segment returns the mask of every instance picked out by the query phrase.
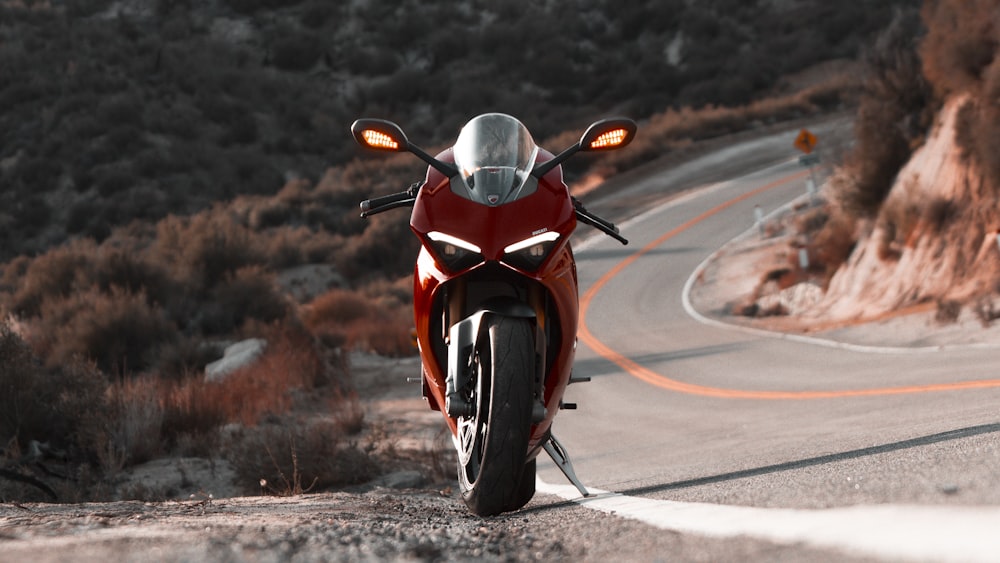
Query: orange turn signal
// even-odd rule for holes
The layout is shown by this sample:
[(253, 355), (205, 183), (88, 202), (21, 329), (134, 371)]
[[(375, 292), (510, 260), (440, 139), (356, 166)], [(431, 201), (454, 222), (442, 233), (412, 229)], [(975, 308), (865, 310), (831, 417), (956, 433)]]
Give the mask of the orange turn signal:
[(627, 130), (623, 128), (618, 128), (601, 135), (591, 142), (590, 147), (592, 149), (596, 149), (611, 148), (622, 144), (625, 140), (628, 134)]
[(371, 147), (376, 148), (395, 150), (399, 148), (399, 143), (389, 135), (372, 129), (367, 129), (362, 132), (362, 136), (367, 144)]

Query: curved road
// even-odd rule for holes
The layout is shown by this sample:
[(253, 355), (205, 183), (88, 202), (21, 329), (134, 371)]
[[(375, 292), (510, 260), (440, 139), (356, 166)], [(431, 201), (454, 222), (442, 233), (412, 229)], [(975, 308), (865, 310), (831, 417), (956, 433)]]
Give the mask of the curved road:
[[(578, 248), (583, 314), (575, 376), (590, 376), (593, 382), (571, 386), (565, 399), (581, 406), (562, 414), (554, 427), (586, 487), (605, 492), (580, 504), (695, 536), (752, 537), (783, 543), (799, 543), (867, 557), (991, 560), (1000, 549), (1000, 351), (979, 349), (928, 353), (851, 351), (730, 330), (700, 323), (683, 309), (683, 292), (690, 276), (710, 254), (753, 225), (754, 205), (768, 213), (804, 192), (804, 174), (795, 161), (785, 161), (695, 190), (620, 224), (632, 243), (625, 248), (607, 238), (590, 238)], [(540, 490), (578, 500), (579, 496), (548, 460), (540, 465)], [(646, 180), (647, 188), (656, 189), (657, 177)]]

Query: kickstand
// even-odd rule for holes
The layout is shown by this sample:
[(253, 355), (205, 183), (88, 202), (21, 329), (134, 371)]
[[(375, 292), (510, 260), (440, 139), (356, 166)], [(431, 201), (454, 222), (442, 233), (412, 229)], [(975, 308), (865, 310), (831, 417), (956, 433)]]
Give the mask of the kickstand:
[(549, 439), (544, 443), (543, 448), (570, 482), (575, 486), (583, 497), (588, 497), (589, 493), (584, 486), (576, 476), (566, 450), (554, 436), (550, 434)]

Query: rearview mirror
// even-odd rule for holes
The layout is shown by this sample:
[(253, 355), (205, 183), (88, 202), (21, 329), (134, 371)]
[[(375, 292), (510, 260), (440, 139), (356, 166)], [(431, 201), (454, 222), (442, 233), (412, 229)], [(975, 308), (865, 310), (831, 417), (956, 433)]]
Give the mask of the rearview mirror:
[(363, 118), (355, 121), (351, 126), (351, 130), (356, 140), (360, 145), (377, 150), (393, 152), (403, 152), (411, 149), (406, 136), (400, 127), (393, 122), (377, 119)]
[(624, 118), (603, 120), (593, 123), (585, 132), (578, 143), (568, 148), (547, 161), (536, 164), (531, 173), (535, 178), (541, 178), (550, 171), (577, 152), (590, 152), (610, 150), (621, 148), (630, 143), (637, 130), (637, 124), (630, 119)]
[(618, 149), (630, 143), (636, 133), (637, 127), (636, 123), (629, 119), (609, 119), (596, 122), (590, 126), (582, 136), (579, 144), (581, 151), (588, 152)]
[(443, 162), (429, 155), (418, 146), (410, 143), (403, 131), (397, 124), (385, 120), (369, 118), (363, 118), (355, 121), (351, 127), (352, 134), (360, 145), (376, 150), (391, 152), (410, 152), (449, 178), (457, 174), (457, 170), (452, 164)]

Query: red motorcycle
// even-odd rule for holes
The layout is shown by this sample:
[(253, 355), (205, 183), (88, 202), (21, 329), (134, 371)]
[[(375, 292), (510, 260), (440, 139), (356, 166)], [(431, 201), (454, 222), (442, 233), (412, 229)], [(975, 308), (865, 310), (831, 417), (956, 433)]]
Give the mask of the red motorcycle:
[(586, 497), (587, 491), (575, 475), (565, 450), (552, 434), (552, 422), (558, 410), (576, 407), (561, 400), (568, 384), (588, 380), (571, 378), (578, 320), (578, 287), (576, 267), (569, 240), (579, 220), (627, 244), (614, 225), (588, 212), (567, 190), (560, 165), (576, 152), (615, 150), (631, 142), (637, 125), (629, 119), (603, 120), (590, 126), (579, 142), (555, 156), (537, 146), (523, 123), (506, 114), (491, 113), (478, 116), (464, 126), (454, 146), (434, 158), (409, 141), (399, 126), (384, 120), (358, 119), (351, 130), (360, 145), (383, 151), (412, 153), (429, 165), (425, 179), (405, 191), (361, 202), (362, 217), (404, 206), (412, 207), (410, 226), (422, 244), (414, 271), (414, 307), (417, 341), (422, 363), (423, 395), (432, 409), (444, 412), (458, 455), (458, 479), (464, 501), (474, 514), (486, 516), (519, 509), (535, 495), (536, 456), (544, 449), (566, 476)]

